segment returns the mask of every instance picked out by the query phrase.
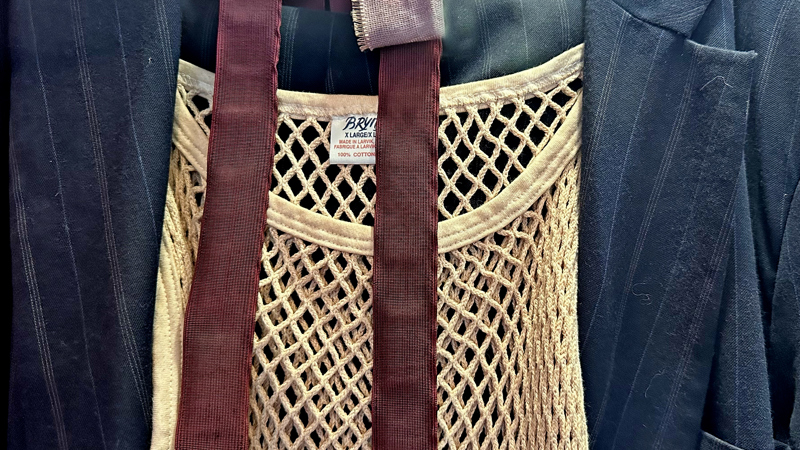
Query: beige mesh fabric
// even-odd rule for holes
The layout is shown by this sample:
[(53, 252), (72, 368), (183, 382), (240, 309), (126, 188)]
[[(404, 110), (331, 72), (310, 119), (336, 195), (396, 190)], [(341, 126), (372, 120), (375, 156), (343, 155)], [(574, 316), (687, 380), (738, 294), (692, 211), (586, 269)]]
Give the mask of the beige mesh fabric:
[[(577, 342), (577, 220), (581, 47), (576, 47), (542, 66), (512, 76), (441, 89), (439, 188), (440, 238), (437, 362), (439, 449), (512, 449), (527, 448), (582, 449), (588, 448)], [(375, 173), (371, 165), (331, 165), (328, 161), (330, 117), (344, 112), (361, 113), (377, 110), (375, 98), (279, 92), (279, 113), (275, 165), (263, 254), (254, 344), (250, 404), (250, 449), (370, 449), (371, 329), (371, 228), (374, 218)], [(196, 255), (205, 186), (205, 161), (213, 75), (181, 62), (156, 311), (154, 353), (155, 422), (153, 448), (171, 448), (178, 398), (182, 318)]]

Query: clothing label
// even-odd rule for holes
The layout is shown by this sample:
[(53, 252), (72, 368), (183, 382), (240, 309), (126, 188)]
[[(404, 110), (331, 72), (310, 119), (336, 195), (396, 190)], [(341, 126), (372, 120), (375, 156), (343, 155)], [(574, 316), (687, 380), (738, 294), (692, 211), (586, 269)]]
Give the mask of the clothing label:
[(377, 114), (366, 114), (364, 115), (334, 116), (331, 123), (330, 146), (330, 164), (375, 164), (375, 154), (376, 142), (375, 133)]

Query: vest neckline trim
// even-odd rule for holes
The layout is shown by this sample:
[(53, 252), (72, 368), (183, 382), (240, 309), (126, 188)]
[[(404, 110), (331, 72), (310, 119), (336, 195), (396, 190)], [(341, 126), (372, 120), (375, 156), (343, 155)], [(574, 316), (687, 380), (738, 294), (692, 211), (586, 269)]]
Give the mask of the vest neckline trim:
[[(501, 229), (523, 213), (554, 183), (568, 163), (576, 157), (580, 146), (582, 94), (579, 93), (571, 110), (553, 136), (515, 180), (493, 198), (472, 211), (438, 222), (438, 253), (444, 253), (471, 244)], [(447, 109), (463, 109), (513, 97), (527, 96), (556, 87), (560, 81), (582, 70), (583, 43), (539, 66), (507, 76), (440, 88), (440, 115)], [(267, 222), (269, 226), (313, 243), (341, 251), (369, 256), (373, 254), (373, 230), (371, 226), (343, 221), (322, 215), (294, 204), (270, 192)], [(337, 95), (278, 90), (278, 112), (300, 120), (311, 116), (321, 120), (329, 120), (331, 116), (373, 113), (377, 112), (377, 96)], [(194, 167), (202, 178), (206, 178), (208, 138), (183, 102), (176, 98), (173, 134), (173, 143)], [(179, 81), (211, 99), (213, 92), (214, 74), (182, 60), (179, 66)]]

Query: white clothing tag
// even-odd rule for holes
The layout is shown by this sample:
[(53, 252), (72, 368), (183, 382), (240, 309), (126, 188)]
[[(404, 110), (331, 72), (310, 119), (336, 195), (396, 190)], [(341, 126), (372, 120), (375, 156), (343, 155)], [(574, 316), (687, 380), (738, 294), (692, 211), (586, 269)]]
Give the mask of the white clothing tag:
[(376, 114), (366, 114), (363, 115), (334, 116), (331, 123), (330, 146), (330, 164), (375, 164), (375, 155), (376, 141), (375, 136)]

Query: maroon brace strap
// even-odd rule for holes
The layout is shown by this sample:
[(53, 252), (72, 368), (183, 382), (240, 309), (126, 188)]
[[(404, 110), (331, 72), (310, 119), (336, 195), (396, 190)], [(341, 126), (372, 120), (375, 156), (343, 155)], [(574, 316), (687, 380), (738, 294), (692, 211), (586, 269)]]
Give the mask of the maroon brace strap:
[(184, 323), (182, 381), (176, 437), (176, 449), (246, 449), (248, 445), (249, 387), (261, 251), (263, 244), (274, 151), (277, 114), (277, 64), (279, 44), (280, 0), (220, 0), (216, 71), (205, 205), (196, 266)]
[[(280, 0), (220, 0), (217, 64), (204, 214), (195, 273), (185, 316), (181, 394), (176, 435), (176, 449), (248, 449), (249, 394), (259, 270), (273, 163), (277, 117), (277, 64), (279, 44)], [(429, 41), (381, 49), (379, 112), (377, 126), (377, 176), (373, 308), (374, 333), (373, 404), (373, 448), (377, 450), (412, 449), (431, 450), (437, 447), (436, 422), (436, 365), (437, 145), (440, 42)]]
[(436, 395), (437, 213), (438, 179), (437, 175), (440, 41), (427, 41), (383, 48), (380, 53), (378, 118), (376, 128), (376, 205), (374, 235), (373, 289), (373, 338), (372, 435), (373, 449), (437, 449), (436, 421), (437, 401)]

